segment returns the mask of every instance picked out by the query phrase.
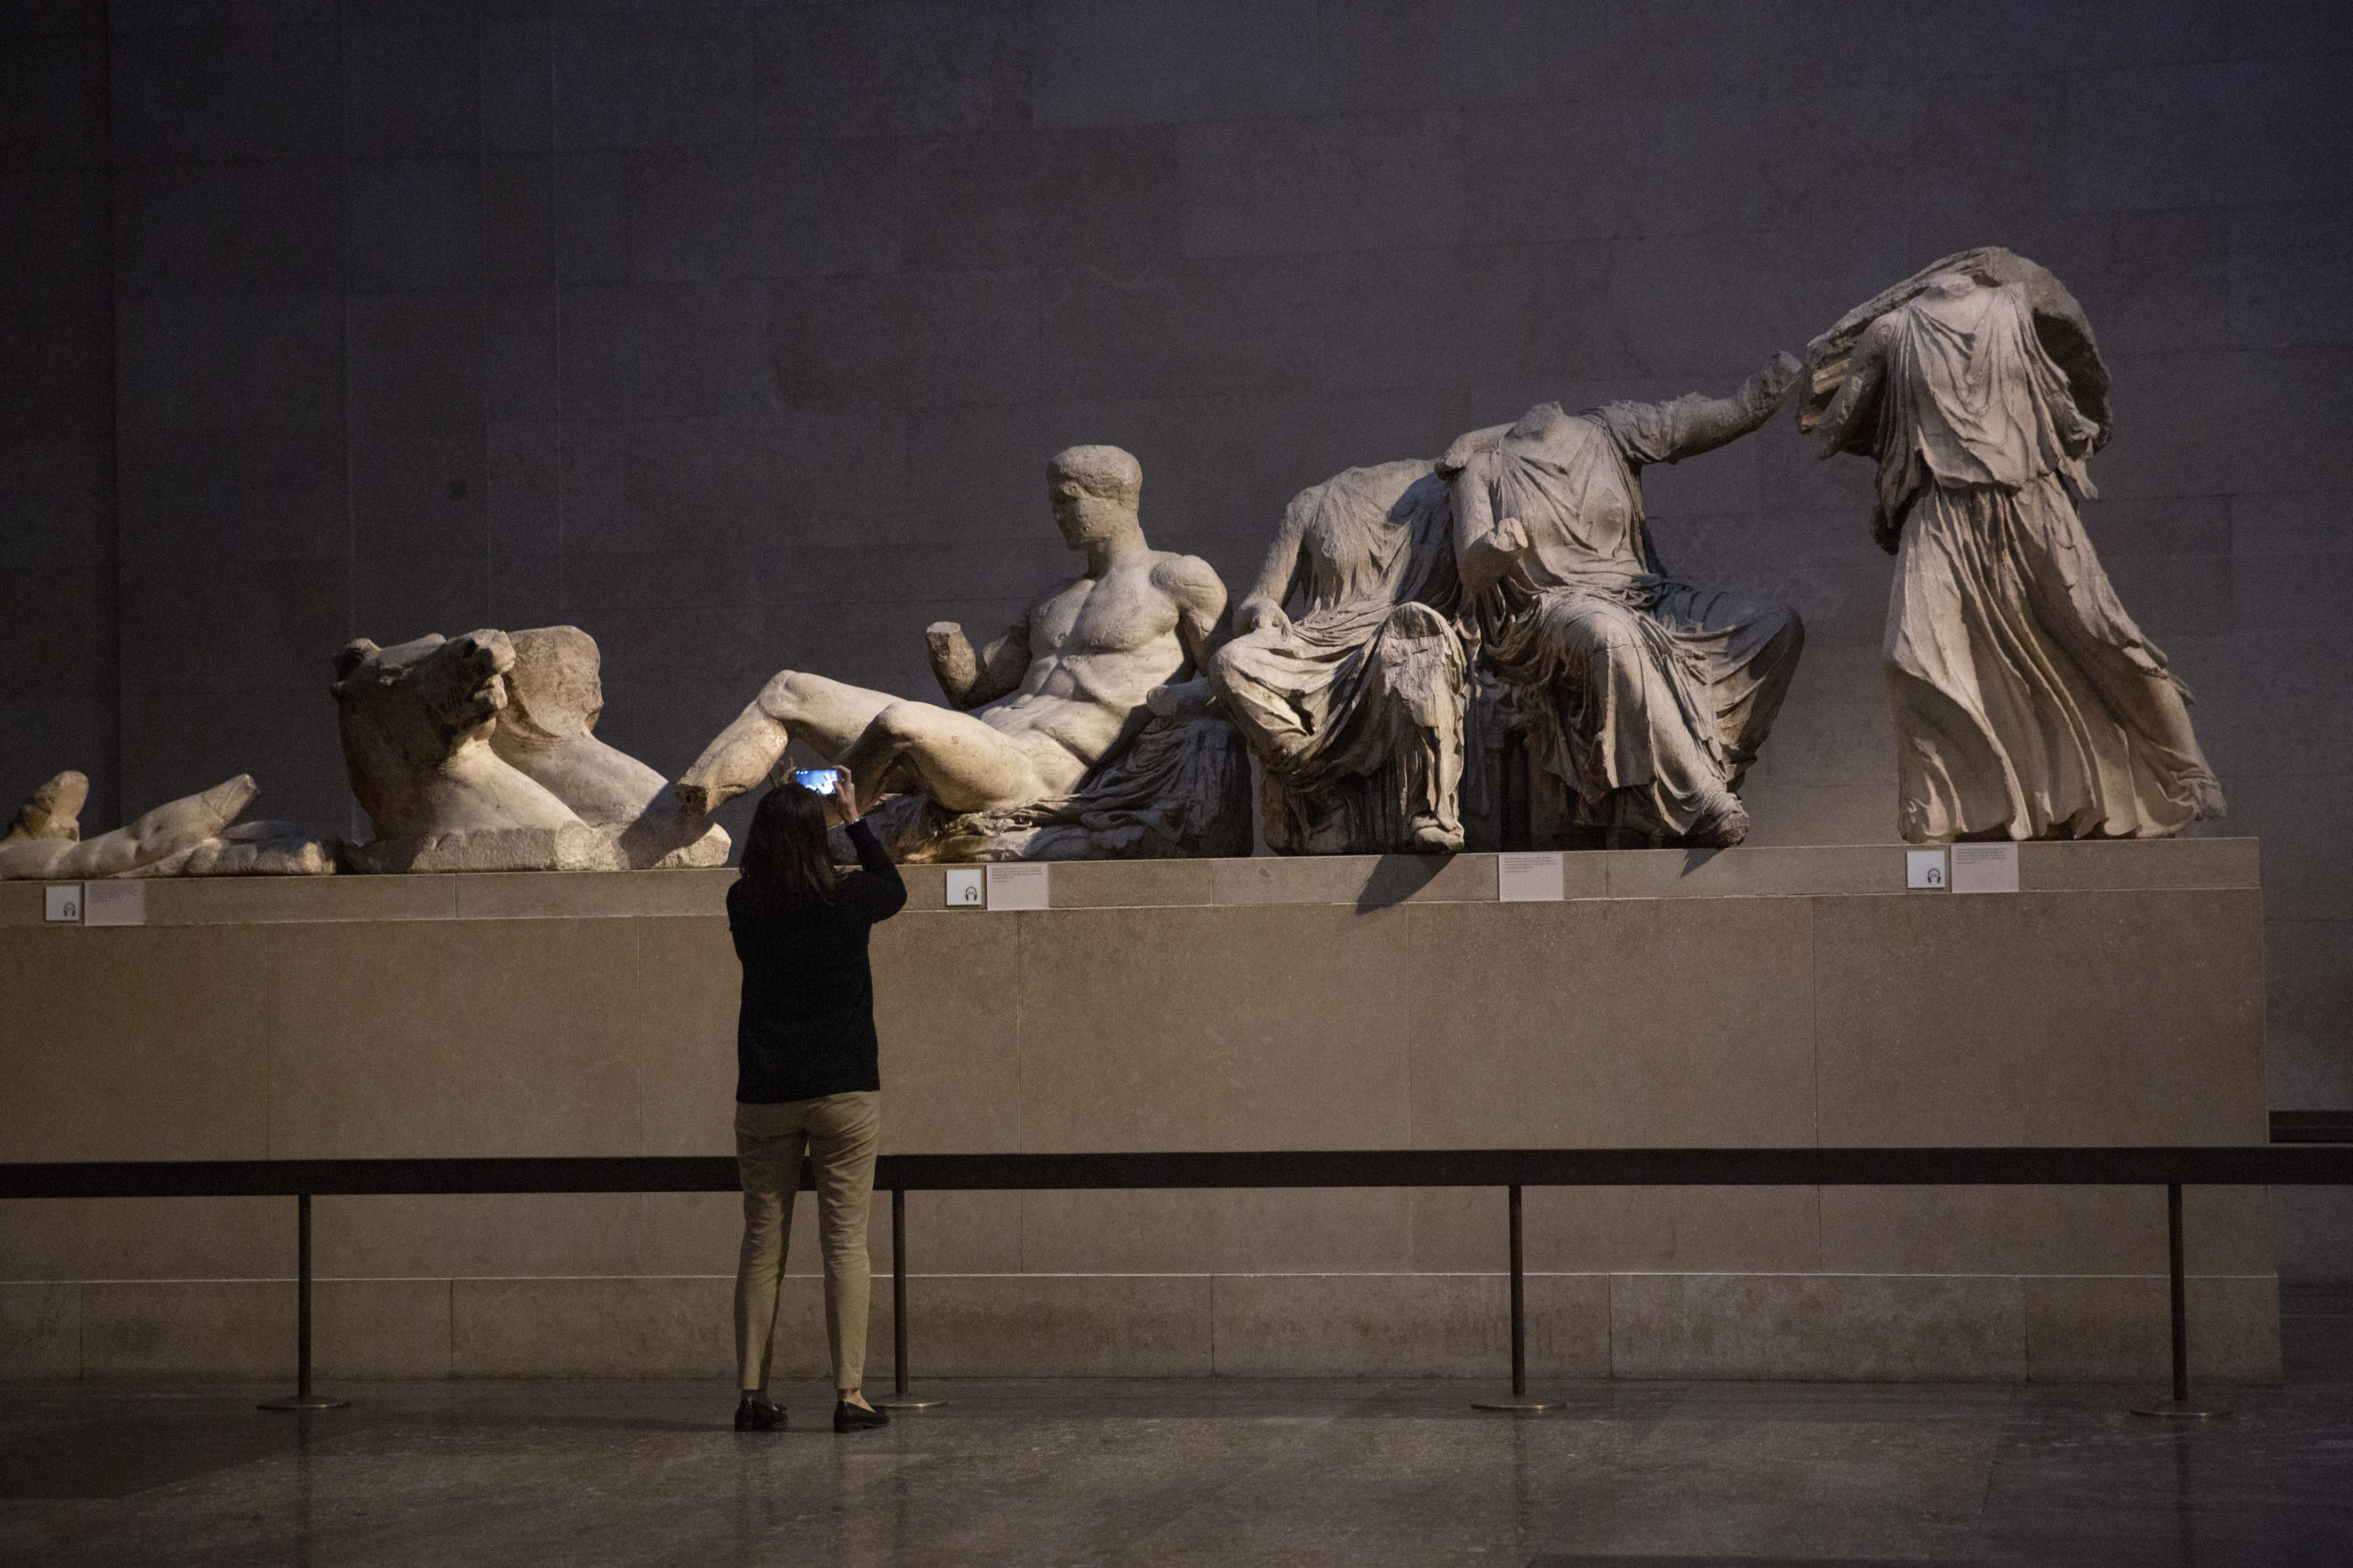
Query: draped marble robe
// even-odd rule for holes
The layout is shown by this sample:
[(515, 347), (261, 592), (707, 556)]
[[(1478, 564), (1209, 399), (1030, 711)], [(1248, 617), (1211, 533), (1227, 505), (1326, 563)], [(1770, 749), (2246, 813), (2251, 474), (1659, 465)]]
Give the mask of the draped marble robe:
[(1268, 846), (1281, 854), (1459, 850), (1464, 838), (1459, 810), (1467, 679), (1465, 649), (1453, 621), (1460, 597), (1450, 547), (1449, 489), (1429, 462), (1409, 460), (1350, 470), (1298, 494), (1289, 506), (1259, 581), (1240, 608), (1245, 629), (1211, 660), (1211, 688), (1262, 761), (1264, 827)]
[[(1768, 735), (1802, 650), (1802, 627), (1792, 608), (1759, 596), (1695, 585), (1665, 573), (1649, 537), (1639, 479), (1641, 466), (1701, 453), (1756, 427), (1779, 406), (1799, 368), (1787, 355), (1729, 399), (1690, 396), (1662, 403), (1616, 403), (1573, 416), (1552, 403), (1532, 409), (1515, 426), (1462, 437), (1439, 465), (1452, 478), (1458, 566), (1473, 600), (1488, 665), (1515, 693), (1529, 727), (1531, 759), (1567, 786), (1580, 823), (1713, 846), (1740, 843), (1749, 821), (1735, 791)], [(1474, 554), (1496, 561), (1492, 586), (1476, 581)]]
[[(1816, 401), (1802, 413), (1802, 426), (1819, 424), (1822, 452), (1864, 451), (1879, 463), (1873, 536), (1898, 556), (1882, 651), (1898, 740), (1899, 830), (1908, 841), (2165, 836), (2199, 818), (2223, 815), (2223, 797), (2189, 726), (2186, 690), (2120, 604), (2083, 528), (2076, 503), (2096, 494), (2083, 460), (2107, 438), (2106, 374), (2079, 307), (2046, 271), (2006, 252), (1983, 250), (1947, 259), (1889, 293), (1859, 332), (1853, 315), (1811, 347)], [(2045, 343), (2046, 333), (2075, 367), (2063, 369)]]

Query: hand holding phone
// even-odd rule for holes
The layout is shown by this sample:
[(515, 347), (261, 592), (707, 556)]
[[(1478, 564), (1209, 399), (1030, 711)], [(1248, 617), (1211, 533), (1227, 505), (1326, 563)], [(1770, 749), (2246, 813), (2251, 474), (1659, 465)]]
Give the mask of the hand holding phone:
[(860, 814), (857, 807), (851, 773), (846, 767), (795, 769), (792, 775), (793, 782), (820, 794), (831, 794), (839, 801), (844, 824), (858, 821)]

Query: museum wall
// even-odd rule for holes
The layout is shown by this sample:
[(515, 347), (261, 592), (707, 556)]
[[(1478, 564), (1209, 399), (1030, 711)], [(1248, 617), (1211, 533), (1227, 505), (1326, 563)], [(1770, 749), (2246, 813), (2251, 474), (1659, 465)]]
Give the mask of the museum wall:
[[(2347, 642), (2353, 490), (2353, 14), (2336, 5), (1317, 4), (409, 5), (370, 0), (19, 0), (0, 13), (0, 793), (12, 801), (61, 767), (91, 773), (90, 829), (242, 770), (258, 776), (267, 815), (351, 824), (326, 680), (344, 640), (576, 622), (603, 645), (607, 739), (675, 774), (776, 668), (801, 666), (914, 695), (928, 692), (920, 630), (941, 617), (993, 632), (1065, 560), (1043, 506), (1043, 460), (1066, 443), (1116, 441), (1144, 463), (1143, 520), (1156, 543), (1206, 556), (1239, 595), (1289, 494), (1347, 465), (1418, 455), (1534, 403), (1720, 390), (1922, 262), (1970, 244), (2004, 244), (2053, 268), (2082, 300), (2115, 372), (2118, 428), (2086, 519), (2125, 602), (2198, 694), (2197, 723), (2234, 807), (2221, 831), (2263, 837), (2273, 1104), (2353, 1105), (2353, 653)], [(1783, 418), (1744, 443), (1645, 481), (1670, 567), (1785, 596), (1807, 619), (1806, 659), (1749, 793), (1758, 844), (1883, 843), (1893, 838), (1892, 735), (1876, 658), (1891, 565), (1867, 539), (1868, 465), (1816, 462)], [(2352, 1233), (2311, 1212), (2282, 1229), (2282, 1272), (2347, 1274)]]

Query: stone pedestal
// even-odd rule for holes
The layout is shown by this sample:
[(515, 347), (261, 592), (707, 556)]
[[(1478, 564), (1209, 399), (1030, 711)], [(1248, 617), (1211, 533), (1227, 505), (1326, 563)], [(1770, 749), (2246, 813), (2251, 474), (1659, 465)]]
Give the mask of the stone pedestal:
[[(1901, 847), (1596, 852), (1567, 857), (1564, 902), (1498, 903), (1493, 856), (1059, 864), (1046, 912), (948, 910), (941, 867), (909, 868), (910, 909), (876, 934), (887, 1152), (1518, 1146), (2246, 1143), (2267, 1137), (2258, 864), (2254, 840), (2026, 845), (2018, 894), (1906, 892)], [(17, 1160), (720, 1153), (728, 1149), (737, 971), (721, 913), (728, 871), (155, 881), (139, 928), (47, 926), (39, 885), (0, 886), (0, 1148)], [(1531, 1189), (1527, 1196), (1531, 1370), (1542, 1376), (2160, 1379), (2166, 1363), (2163, 1191), (2111, 1188)], [(910, 1195), (914, 1353), (922, 1374), (1496, 1373), (1506, 1362), (1501, 1190)], [(320, 1199), (316, 1209), (321, 1374), (723, 1371), (737, 1207), (728, 1195)], [(292, 1201), (186, 1199), (0, 1203), (0, 1374), (167, 1376), (281, 1373), (291, 1353)], [(2263, 1192), (2190, 1191), (2192, 1365), (2204, 1379), (2278, 1376), (2277, 1294)], [(781, 1364), (814, 1370), (824, 1341), (812, 1278), (788, 1301)], [(794, 1268), (815, 1271), (812, 1203), (796, 1217)], [(889, 1375), (889, 1294), (876, 1292), (875, 1377)], [(878, 1207), (873, 1256), (888, 1273), (887, 1210)]]

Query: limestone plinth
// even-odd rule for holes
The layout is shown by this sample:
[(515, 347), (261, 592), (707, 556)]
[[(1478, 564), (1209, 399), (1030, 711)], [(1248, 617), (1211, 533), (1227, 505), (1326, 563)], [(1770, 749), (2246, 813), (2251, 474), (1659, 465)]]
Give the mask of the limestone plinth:
[[(2025, 844), (2018, 894), (1905, 892), (1901, 846), (1572, 853), (1562, 903), (1500, 903), (1489, 855), (1058, 864), (1048, 911), (948, 910), (940, 867), (909, 868), (910, 909), (875, 934), (888, 1152), (1512, 1146), (2245, 1143), (2267, 1138), (2259, 881), (2254, 840)], [(722, 1153), (727, 1151), (737, 972), (721, 914), (728, 872), (666, 871), (157, 881), (141, 928), (47, 927), (37, 885), (0, 886), (0, 1047), (14, 1074), (0, 1105), (0, 1145), (19, 1160)], [(2163, 1377), (2165, 1336), (2164, 1194), (2109, 1188), (1530, 1189), (1531, 1365), (1539, 1373), (1926, 1378)], [(911, 1195), (917, 1351), (925, 1372), (1496, 1372), (1503, 1365), (1504, 1194), (1497, 1190)], [(320, 1366), (332, 1372), (696, 1371), (727, 1367), (736, 1199), (722, 1195), (319, 1199)], [(290, 1202), (169, 1200), (0, 1205), (0, 1371), (177, 1374), (278, 1369), (292, 1320), (292, 1267)], [(2192, 1343), (2200, 1376), (2277, 1376), (2277, 1303), (2265, 1193), (2197, 1188), (2189, 1194)], [(781, 1348), (813, 1365), (824, 1341), (802, 1322)], [(872, 1351), (887, 1376), (887, 1292), (878, 1292)], [(817, 1263), (804, 1210), (794, 1266)]]

